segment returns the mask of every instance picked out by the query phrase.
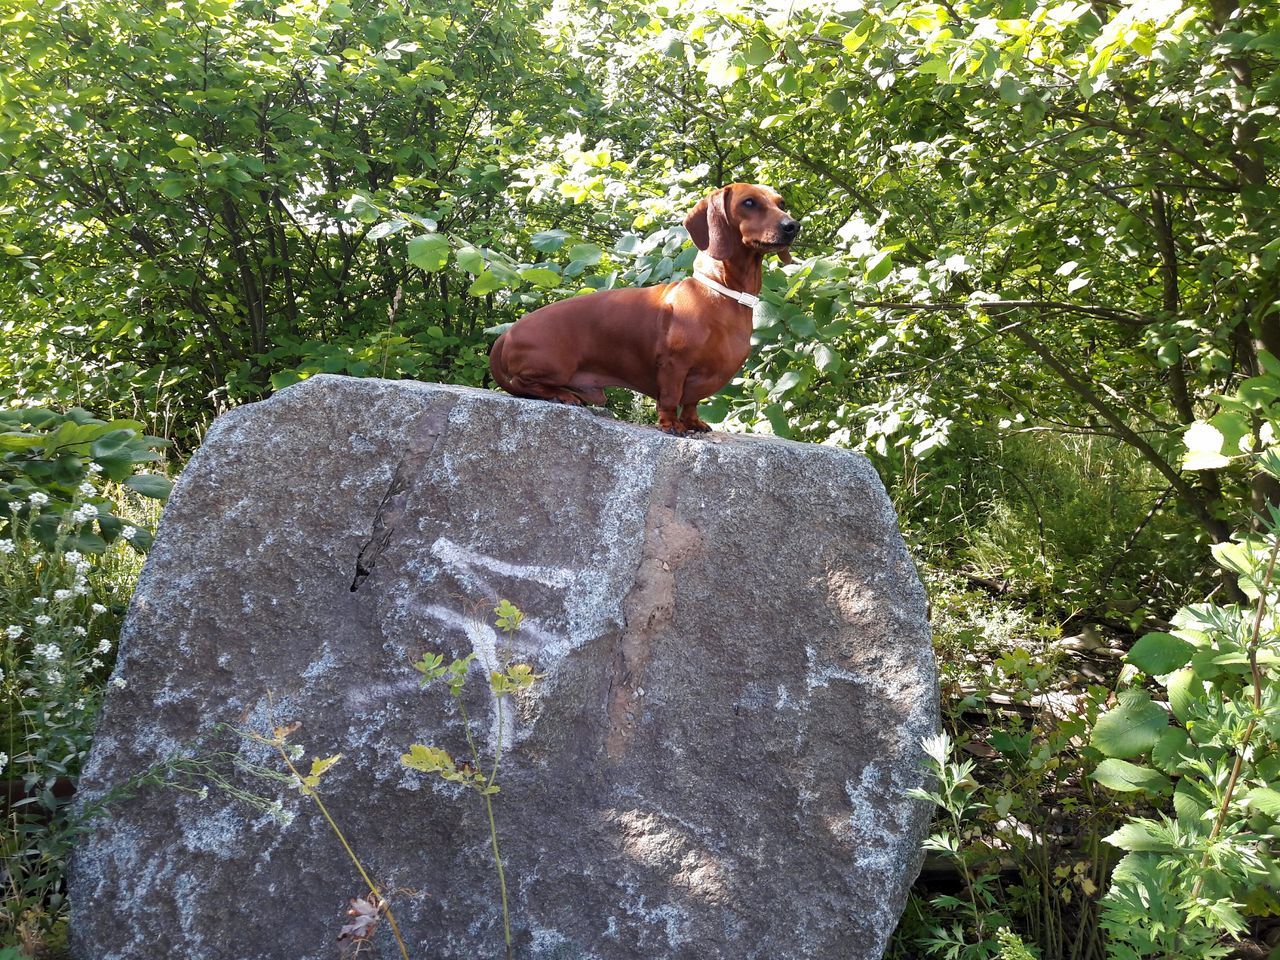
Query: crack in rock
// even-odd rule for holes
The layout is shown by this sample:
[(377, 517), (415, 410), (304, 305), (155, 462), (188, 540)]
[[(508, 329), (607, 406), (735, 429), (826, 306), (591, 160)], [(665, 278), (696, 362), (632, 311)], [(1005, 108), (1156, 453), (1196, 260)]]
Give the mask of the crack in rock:
[(447, 403), (432, 409), (421, 421), (410, 437), (406, 452), (398, 463), (391, 482), (375, 514), (370, 539), (364, 543), (357, 556), (354, 576), (349, 590), (355, 592), (372, 573), (382, 552), (390, 541), (397, 525), (404, 514), (411, 485), (422, 470), (440, 437), (447, 428), (450, 413), (456, 398)]

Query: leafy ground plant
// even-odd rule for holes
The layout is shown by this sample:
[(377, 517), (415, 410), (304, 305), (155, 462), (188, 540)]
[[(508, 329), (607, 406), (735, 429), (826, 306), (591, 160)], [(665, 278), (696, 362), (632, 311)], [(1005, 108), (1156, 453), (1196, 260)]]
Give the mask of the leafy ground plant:
[[(443, 681), (461, 714), (470, 760), (459, 762), (441, 748), (414, 743), (401, 758), (402, 765), (419, 772), (434, 773), (446, 781), (472, 789), (482, 798), (488, 819), (493, 857), (500, 888), (506, 954), (509, 960), (513, 955), (507, 887), (493, 807), (493, 798), (499, 791), (497, 780), (501, 762), (507, 696), (528, 690), (538, 678), (528, 664), (516, 664), (489, 670), (488, 683), (497, 713), (496, 735), (487, 773), (485, 760), (477, 744), (463, 696), (463, 692), (474, 654), (446, 663), (441, 655), (427, 652), (414, 666), (423, 677), (421, 683), (424, 688), (435, 681)], [(505, 637), (508, 649), (523, 620), (523, 613), (508, 601), (501, 600), (494, 609), (496, 624)]]
[[(1155, 817), (1133, 817), (1106, 840), (1126, 853), (1112, 875), (1103, 918), (1116, 960), (1156, 957), (1224, 957), (1233, 949), (1223, 938), (1238, 938), (1248, 930), (1247, 916), (1280, 913), (1280, 869), (1271, 850), (1280, 837), (1280, 632), (1277, 556), (1280, 551), (1280, 509), (1272, 506), (1260, 531), (1214, 547), (1217, 562), (1236, 577), (1249, 604), (1196, 604), (1179, 611), (1169, 632), (1148, 633), (1128, 652), (1130, 686), (1120, 693), (1117, 705), (1097, 721), (1092, 742), (1106, 756), (1093, 775), (1098, 782), (1120, 794), (1141, 794), (1174, 808)], [(1263, 457), (1263, 468), (1280, 474), (1280, 458)], [(1163, 690), (1159, 702), (1144, 686), (1149, 678)]]
[[(110, 458), (105, 447), (92, 450), (94, 441), (67, 439), (84, 427), (106, 427), (63, 418), (40, 445), (8, 450), (0, 464), (9, 481), (0, 491), (0, 741), (0, 769), (6, 790), (0, 848), (4, 869), (0, 906), (3, 943), (33, 950), (56, 939), (65, 916), (63, 878), (67, 856), (84, 817), (74, 815), (66, 802), (90, 744), (99, 703), (114, 657), (120, 622), (142, 562), (141, 547), (149, 541), (156, 510), (124, 487), (103, 485), (97, 454)], [(147, 447), (117, 436), (112, 447), (131, 470), (135, 454)], [(67, 453), (66, 445), (85, 444), (82, 453)], [(36, 432), (10, 431), (9, 440)], [(50, 476), (48, 469), (67, 471)]]
[[(265, 747), (277, 754), (285, 770), (278, 773), (231, 753), (184, 759), (172, 763), (167, 785), (192, 792), (192, 782), (205, 783), (197, 792), (206, 793), (210, 785), (276, 818), (285, 827), (294, 819), (281, 801), (271, 802), (236, 785), (236, 779), (225, 772), (228, 767), (249, 777), (289, 785), (313, 803), (344, 850), (368, 891), (349, 900), (348, 921), (340, 930), (339, 940), (351, 944), (356, 954), (370, 944), (384, 916), (403, 960), (409, 960), (410, 953), (392, 909), (392, 894), (372, 877), (321, 795), (322, 780), (342, 758), (341, 754), (311, 759), (306, 773), (304, 749), (289, 738), (301, 728), (300, 722), (276, 723), (273, 718), (267, 732), (226, 727), (244, 740)], [(462, 695), (476, 654), (446, 662), (440, 654), (426, 653), (414, 665), (424, 687), (443, 680), (462, 718), (470, 759), (459, 762), (441, 748), (413, 743), (400, 760), (406, 768), (439, 776), (443, 780), (474, 790), (482, 797), (489, 823), (491, 846), (500, 889), (507, 958), (513, 956), (507, 888), (493, 804), (502, 757), (501, 747), (508, 697), (528, 690), (539, 678), (527, 664), (495, 664), (486, 679), (498, 716), (494, 755), (486, 761), (476, 740)], [(507, 651), (525, 616), (510, 602), (501, 599), (493, 609), (495, 624), (504, 637)]]

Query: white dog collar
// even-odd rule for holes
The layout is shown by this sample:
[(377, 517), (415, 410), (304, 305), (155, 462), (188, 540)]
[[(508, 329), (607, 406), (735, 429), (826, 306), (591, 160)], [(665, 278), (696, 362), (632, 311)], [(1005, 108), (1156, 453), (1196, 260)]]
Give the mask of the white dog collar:
[(753, 309), (761, 302), (759, 297), (729, 288), (708, 276), (698, 272), (694, 272), (693, 277), (705, 286), (722, 295), (734, 300), (743, 305)]

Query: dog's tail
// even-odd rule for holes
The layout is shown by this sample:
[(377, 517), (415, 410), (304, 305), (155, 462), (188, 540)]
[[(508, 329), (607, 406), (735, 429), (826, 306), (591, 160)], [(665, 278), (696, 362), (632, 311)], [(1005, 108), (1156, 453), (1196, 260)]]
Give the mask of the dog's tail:
[(516, 396), (506, 372), (502, 359), (503, 346), (506, 336), (505, 332), (496, 339), (490, 350), (489, 359), (490, 372), (495, 382), (505, 391)]

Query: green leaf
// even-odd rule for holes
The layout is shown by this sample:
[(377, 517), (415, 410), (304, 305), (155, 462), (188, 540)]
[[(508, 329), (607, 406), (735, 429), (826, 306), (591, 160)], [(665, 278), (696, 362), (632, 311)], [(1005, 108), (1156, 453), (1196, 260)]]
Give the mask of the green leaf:
[(1149, 751), (1168, 725), (1169, 715), (1163, 708), (1153, 703), (1145, 690), (1129, 689), (1119, 695), (1119, 705), (1098, 718), (1092, 734), (1091, 744), (1106, 756), (1116, 758), (1134, 757)]
[(1164, 676), (1186, 665), (1190, 660), (1195, 648), (1192, 644), (1180, 638), (1167, 633), (1153, 632), (1145, 635), (1137, 641), (1127, 654), (1127, 659), (1144, 672), (1151, 676)]
[(448, 238), (441, 234), (431, 233), (410, 239), (408, 246), (408, 259), (411, 264), (427, 272), (434, 272), (443, 268), (448, 261), (450, 250)]
[(754, 36), (743, 55), (744, 59), (749, 66), (761, 66), (771, 59), (774, 54), (773, 48), (766, 40), (759, 36)]
[(273, 389), (278, 391), (286, 387), (299, 382), (303, 379), (302, 374), (295, 370), (285, 370), (271, 375), (270, 379), (270, 383)]
[(1177, 845), (1172, 843), (1169, 830), (1161, 825), (1149, 820), (1139, 819), (1127, 823), (1110, 835), (1105, 838), (1105, 842), (1127, 851), (1162, 852), (1172, 849)]
[(406, 228), (409, 224), (407, 220), (402, 219), (380, 222), (370, 229), (366, 235), (365, 239), (375, 241), (395, 234)]
[(474, 276), (478, 276), (486, 268), (486, 261), (482, 252), (473, 246), (468, 245), (459, 249), (455, 256), (457, 262), (460, 267)]
[(1280, 819), (1280, 790), (1260, 786), (1250, 790), (1246, 796), (1250, 807), (1259, 811), (1273, 818)]
[(1198, 828), (1214, 804), (1204, 785), (1192, 777), (1181, 777), (1174, 791), (1173, 803), (1179, 822), (1189, 828)]
[(90, 444), (90, 452), (95, 459), (102, 460), (108, 458), (116, 458), (123, 454), (127, 453), (137, 434), (132, 429), (115, 429), (99, 437)]
[(1155, 794), (1167, 791), (1173, 785), (1168, 777), (1158, 771), (1122, 760), (1109, 758), (1101, 761), (1091, 776), (1096, 782), (1110, 789), (1121, 792), (1134, 792), (1139, 791)]
[(892, 251), (885, 250), (870, 258), (866, 264), (866, 279), (872, 283), (878, 283), (887, 277), (893, 267)]
[(530, 241), (533, 247), (540, 252), (545, 253), (555, 252), (562, 246), (569, 235), (565, 230), (553, 229), (535, 234)]
[(1189, 667), (1172, 673), (1165, 681), (1169, 697), (1170, 706), (1173, 714), (1184, 726), (1191, 719), (1195, 702), (1204, 699), (1204, 684)]
[(1160, 735), (1152, 749), (1151, 754), (1152, 762), (1166, 773), (1176, 773), (1182, 762), (1191, 745), (1189, 737), (1185, 730), (1177, 727), (1170, 727)]
[(401, 755), (401, 763), (408, 768), (423, 772), (441, 772), (452, 773), (456, 768), (456, 764), (446, 751), (439, 748), (416, 744), (411, 744), (409, 753)]
[(0, 432), (0, 450), (20, 451), (42, 446), (44, 442), (44, 437), (38, 434), (25, 433), (18, 431)]
[(804, 382), (804, 377), (799, 373), (795, 371), (786, 371), (769, 392), (770, 399), (779, 399)]
[(147, 497), (164, 501), (169, 497), (173, 484), (167, 477), (156, 474), (137, 474), (124, 481), (124, 485)]
[(523, 279), (540, 287), (555, 287), (560, 281), (560, 276), (556, 271), (541, 267), (532, 267), (519, 270), (519, 276)]
[(573, 245), (569, 251), (570, 260), (584, 263), (589, 266), (594, 265), (600, 261), (602, 255), (602, 251), (598, 245), (587, 243)]
[(501, 288), (503, 284), (494, 271), (486, 269), (471, 285), (467, 291), (468, 295), (477, 297), (485, 295)]

